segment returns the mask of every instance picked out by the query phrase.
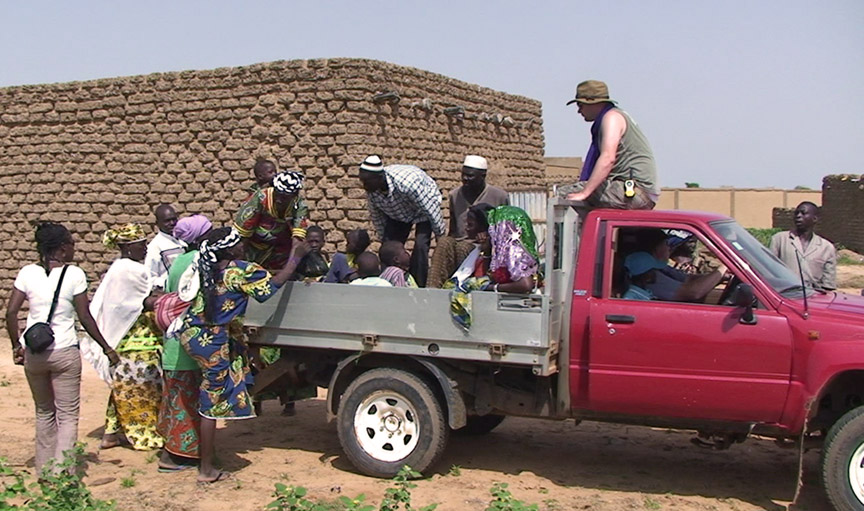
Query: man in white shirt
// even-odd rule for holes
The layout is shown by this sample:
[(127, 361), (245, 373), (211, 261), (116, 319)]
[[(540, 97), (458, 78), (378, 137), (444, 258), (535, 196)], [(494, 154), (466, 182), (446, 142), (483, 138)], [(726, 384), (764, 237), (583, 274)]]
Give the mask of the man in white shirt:
[(176, 225), (178, 217), (173, 207), (167, 204), (160, 204), (154, 211), (158, 232), (148, 245), (145, 263), (153, 278), (153, 288), (164, 289), (168, 271), (175, 258), (185, 252), (186, 243), (173, 236), (173, 230)]

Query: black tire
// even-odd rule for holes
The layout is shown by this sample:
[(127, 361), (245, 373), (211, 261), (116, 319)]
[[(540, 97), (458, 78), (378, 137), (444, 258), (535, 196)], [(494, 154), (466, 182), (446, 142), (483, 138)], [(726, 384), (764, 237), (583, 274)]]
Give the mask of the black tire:
[(346, 455), (360, 472), (374, 477), (393, 478), (405, 464), (417, 471), (422, 472), (432, 466), (441, 456), (446, 446), (449, 430), (442, 405), (429, 385), (419, 377), (403, 370), (382, 368), (370, 370), (362, 374), (349, 385), (341, 398), (337, 416), (337, 429), (340, 442)]
[(489, 414), (484, 416), (468, 416), (466, 426), (453, 431), (454, 435), (463, 436), (477, 436), (486, 434), (492, 431), (504, 421), (505, 415)]
[[(861, 511), (864, 507), (864, 438), (864, 407), (858, 407), (847, 413), (838, 421), (830, 429), (823, 447), (822, 456), (822, 474), (825, 491), (831, 503), (837, 511)], [(852, 466), (853, 462), (857, 469)]]

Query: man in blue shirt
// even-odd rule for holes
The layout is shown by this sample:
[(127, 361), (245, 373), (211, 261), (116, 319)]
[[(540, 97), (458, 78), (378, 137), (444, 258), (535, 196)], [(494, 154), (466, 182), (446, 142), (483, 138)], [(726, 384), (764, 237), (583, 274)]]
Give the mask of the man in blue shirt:
[(641, 234), (640, 246), (663, 265), (658, 270), (654, 281), (647, 286), (657, 300), (695, 303), (703, 303), (709, 292), (719, 284), (727, 270), (725, 265), (719, 264), (718, 268), (709, 273), (690, 275), (667, 264), (670, 257), (670, 248), (667, 242), (668, 235), (660, 229), (647, 229)]
[(666, 267), (664, 262), (658, 261), (652, 254), (642, 251), (632, 253), (625, 258), (624, 265), (630, 281), (630, 285), (622, 296), (623, 299), (636, 300), (652, 300), (656, 298), (649, 288), (649, 286), (656, 281), (656, 270)]

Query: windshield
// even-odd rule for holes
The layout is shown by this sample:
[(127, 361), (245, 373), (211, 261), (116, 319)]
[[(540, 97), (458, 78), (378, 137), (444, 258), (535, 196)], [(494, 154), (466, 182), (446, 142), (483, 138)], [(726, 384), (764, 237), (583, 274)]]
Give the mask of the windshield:
[[(801, 298), (804, 291), (800, 276), (792, 271), (787, 267), (759, 241), (737, 223), (733, 221), (724, 220), (711, 222), (712, 226), (749, 265), (751, 269), (762, 277), (764, 281), (783, 296), (791, 298)], [(814, 292), (810, 287), (806, 289), (808, 297)]]

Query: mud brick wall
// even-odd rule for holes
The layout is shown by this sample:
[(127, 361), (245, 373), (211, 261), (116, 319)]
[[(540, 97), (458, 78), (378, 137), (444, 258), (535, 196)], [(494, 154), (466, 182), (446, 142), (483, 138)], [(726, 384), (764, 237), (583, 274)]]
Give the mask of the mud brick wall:
[(772, 209), (772, 227), (787, 230), (791, 230), (794, 226), (794, 209), (790, 208), (782, 208), (776, 207)]
[(174, 204), (179, 214), (204, 213), (218, 224), (228, 223), (253, 182), (251, 170), (256, 158), (274, 159), (280, 169), (301, 169), (307, 177), (304, 194), (311, 209), (311, 221), (327, 230), (328, 251), (344, 247), (344, 233), (358, 226), (373, 230), (367, 217), (365, 195), (356, 177), (357, 166), (367, 154), (380, 153), (387, 163), (407, 163), (421, 166), (436, 179), (444, 194), (458, 185), (462, 159), (472, 152), (490, 159), (489, 183), (511, 189), (543, 187), (544, 145), (540, 102), (423, 71), (369, 59), (288, 60), (234, 68), (177, 72), (56, 84), (18, 86), (0, 89), (0, 190), (3, 221), (0, 225), (0, 299), (4, 303), (20, 266), (36, 260), (31, 222), (47, 220), (64, 222), (77, 236), (78, 262), (96, 283), (116, 255), (99, 244), (101, 233), (109, 226), (130, 221), (153, 225), (152, 209), (161, 202)]
[(822, 193), (822, 214), (818, 225), (820, 234), (833, 242), (844, 246), (859, 253), (864, 253), (864, 218), (861, 213), (864, 209), (864, 175), (830, 175), (823, 178)]

